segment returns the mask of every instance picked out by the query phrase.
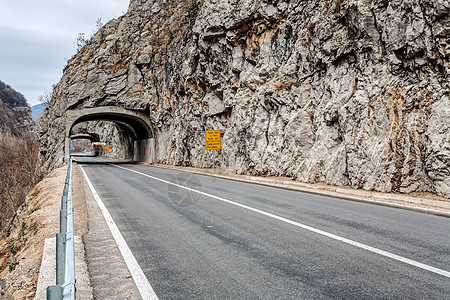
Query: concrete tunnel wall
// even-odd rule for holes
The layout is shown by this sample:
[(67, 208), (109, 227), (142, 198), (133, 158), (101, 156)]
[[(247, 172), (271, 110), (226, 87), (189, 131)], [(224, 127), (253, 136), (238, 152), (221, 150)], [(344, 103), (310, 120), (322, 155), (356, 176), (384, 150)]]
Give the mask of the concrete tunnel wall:
[(140, 140), (135, 140), (134, 143), (134, 155), (133, 160), (136, 161), (146, 161), (147, 158), (151, 158), (151, 164), (153, 161), (152, 157), (154, 157), (154, 140), (155, 139), (151, 138), (150, 139)]
[(121, 107), (113, 106), (101, 107), (87, 108), (79, 110), (70, 110), (66, 112), (66, 119), (65, 146), (64, 150), (65, 154), (65, 162), (69, 162), (70, 152), (70, 140), (72, 128), (77, 124), (88, 121), (94, 121), (98, 120), (111, 121), (126, 125), (130, 130), (133, 141), (133, 157), (130, 158), (135, 161), (153, 163), (155, 160), (155, 145), (153, 128), (148, 116), (144, 112), (129, 110)]

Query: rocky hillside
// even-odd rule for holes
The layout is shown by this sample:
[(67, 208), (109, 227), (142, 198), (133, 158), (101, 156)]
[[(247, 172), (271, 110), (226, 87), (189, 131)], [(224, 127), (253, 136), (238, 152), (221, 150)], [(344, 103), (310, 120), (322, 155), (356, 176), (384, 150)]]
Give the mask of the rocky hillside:
[[(233, 0), (131, 0), (127, 15), (106, 24), (79, 53), (68, 62), (61, 80), (55, 90), (51, 108), (41, 119), (40, 133), (48, 166), (54, 167), (62, 161), (64, 115), (66, 110), (97, 106), (116, 105), (147, 112), (156, 130), (156, 158), (161, 163), (207, 167), (213, 164), (241, 173), (288, 176), (301, 181), (345, 185), (369, 190), (403, 192), (428, 191), (450, 198), (450, 138), (449, 59), (450, 49), (448, 38), (450, 32), (449, 3), (443, 0), (297, 0), (287, 1), (267, 0), (255, 1)], [(222, 129), (222, 150), (216, 155), (204, 149), (204, 129)]]
[(24, 96), (15, 90), (10, 86), (1, 81), (0, 82), (0, 132), (11, 132), (16, 135), (20, 130), (24, 129), (29, 130), (34, 124), (34, 123), (31, 117), (31, 111)]

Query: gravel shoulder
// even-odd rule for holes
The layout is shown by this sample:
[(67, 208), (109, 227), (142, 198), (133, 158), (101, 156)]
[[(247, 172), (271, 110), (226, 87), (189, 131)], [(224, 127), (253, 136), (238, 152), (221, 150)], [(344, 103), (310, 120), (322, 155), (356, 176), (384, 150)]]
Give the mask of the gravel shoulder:
[[(63, 191), (67, 169), (67, 165), (53, 171), (34, 187), (27, 196), (27, 200), (18, 214), (9, 235), (0, 239), (0, 300), (19, 299), (35, 299), (44, 248), (45, 239), (54, 238), (59, 229), (59, 219), (60, 201)], [(139, 294), (114, 240), (77, 164), (74, 164), (73, 175), (74, 235), (81, 237), (85, 250), (85, 259), (88, 269), (89, 282), (80, 283), (77, 279), (77, 287), (82, 284), (83, 290), (77, 289), (77, 299), (139, 299)]]

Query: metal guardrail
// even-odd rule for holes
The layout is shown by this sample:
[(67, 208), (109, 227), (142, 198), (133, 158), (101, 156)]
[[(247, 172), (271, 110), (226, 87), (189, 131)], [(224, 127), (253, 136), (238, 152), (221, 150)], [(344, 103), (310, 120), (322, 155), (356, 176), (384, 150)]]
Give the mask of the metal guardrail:
[(54, 300), (58, 299), (69, 300), (75, 299), (75, 269), (74, 246), (73, 206), (72, 195), (72, 158), (70, 157), (65, 184), (63, 195), (61, 199), (60, 222), (60, 232), (56, 234), (56, 286), (47, 286), (47, 300)]

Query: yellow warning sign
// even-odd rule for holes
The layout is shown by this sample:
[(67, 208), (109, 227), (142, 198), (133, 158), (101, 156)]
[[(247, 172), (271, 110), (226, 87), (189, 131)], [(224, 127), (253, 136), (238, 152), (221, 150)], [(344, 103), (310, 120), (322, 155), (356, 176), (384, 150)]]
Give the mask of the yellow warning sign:
[(221, 148), (221, 143), (220, 141), (218, 142), (206, 142), (206, 150), (220, 150)]
[(217, 150), (221, 149), (221, 143), (220, 130), (206, 130), (205, 132), (206, 150)]

